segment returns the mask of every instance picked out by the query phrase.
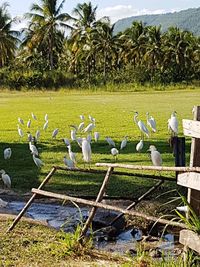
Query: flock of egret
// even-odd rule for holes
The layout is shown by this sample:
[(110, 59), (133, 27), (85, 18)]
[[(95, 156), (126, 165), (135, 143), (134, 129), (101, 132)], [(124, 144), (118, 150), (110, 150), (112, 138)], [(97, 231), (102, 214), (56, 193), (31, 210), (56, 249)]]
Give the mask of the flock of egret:
[[(85, 125), (86, 120), (84, 115), (80, 115), (80, 121), (79, 125), (69, 125), (71, 129), (70, 134), (71, 140), (67, 138), (62, 138), (68, 150), (68, 155), (66, 154), (63, 158), (63, 163), (69, 168), (76, 168), (77, 158), (76, 160), (76, 155), (72, 150), (71, 142), (76, 142), (81, 149), (84, 163), (90, 164), (91, 160), (92, 152), (91, 146), (92, 142), (92, 133), (96, 126), (95, 123), (95, 119), (90, 114), (88, 117), (90, 121), (89, 124)], [(22, 118), (18, 118), (18, 132), (20, 139), (24, 137), (24, 132), (23, 127), (26, 127), (27, 131), (27, 140), (29, 145), (29, 149), (35, 164), (40, 169), (44, 164), (39, 157), (39, 151), (38, 153), (37, 143), (40, 138), (41, 134), (39, 129), (36, 131), (34, 137), (30, 132), (32, 123), (31, 119), (28, 119), (26, 126)], [(156, 124), (156, 120), (146, 112), (147, 119), (146, 124), (142, 121), (138, 119), (139, 114), (135, 111), (134, 121), (138, 128), (141, 134), (141, 138), (136, 147), (136, 151), (139, 152), (143, 149), (144, 143), (144, 137), (149, 138), (150, 132), (154, 133), (157, 131)], [(128, 140), (128, 136), (125, 136), (120, 145), (119, 150), (116, 148), (116, 144), (108, 135), (105, 140), (111, 148), (110, 152), (111, 152), (116, 161), (119, 154), (119, 151), (122, 150), (126, 147)], [(162, 166), (162, 159), (161, 155), (154, 145), (150, 145), (149, 150), (151, 158), (152, 164), (156, 166)], [(173, 112), (168, 122), (168, 129), (171, 133), (172, 137), (178, 134), (178, 121), (176, 116), (176, 112)], [(9, 175), (4, 170), (0, 170), (1, 177), (5, 186), (9, 188), (11, 187), (11, 179)], [(4, 159), (9, 160), (12, 154), (11, 147), (4, 149)], [(43, 131), (47, 131), (49, 123), (48, 114), (45, 114), (44, 118)], [(100, 135), (97, 131), (93, 133), (95, 143), (99, 141)], [(52, 133), (52, 138), (56, 138), (59, 132), (59, 128), (55, 128)], [(33, 120), (38, 121), (36, 116), (33, 112), (31, 115)], [(80, 135), (86, 135), (83, 137), (77, 136)]]

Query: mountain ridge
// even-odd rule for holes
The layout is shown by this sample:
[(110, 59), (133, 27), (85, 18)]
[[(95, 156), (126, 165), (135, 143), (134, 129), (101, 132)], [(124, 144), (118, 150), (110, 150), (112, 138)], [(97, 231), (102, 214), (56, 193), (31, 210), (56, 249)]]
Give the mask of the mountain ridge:
[(187, 30), (193, 32), (195, 35), (200, 36), (200, 7), (196, 8), (191, 8), (177, 12), (161, 14), (143, 15), (137, 16), (133, 16), (121, 19), (116, 22), (114, 28), (114, 33), (116, 34), (119, 32), (123, 32), (123, 31), (131, 26), (132, 22), (137, 21), (142, 21), (144, 24), (152, 26), (154, 25), (157, 26), (161, 25), (161, 28), (162, 32), (166, 32), (168, 28), (172, 26), (176, 26), (181, 29), (183, 30)]

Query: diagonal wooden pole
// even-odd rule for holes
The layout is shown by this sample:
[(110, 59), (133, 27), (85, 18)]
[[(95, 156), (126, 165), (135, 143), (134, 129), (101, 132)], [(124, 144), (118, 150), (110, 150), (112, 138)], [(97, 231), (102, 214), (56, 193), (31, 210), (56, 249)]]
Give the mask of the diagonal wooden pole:
[[(20, 219), (24, 214), (29, 207), (31, 205), (35, 198), (37, 194), (35, 193), (34, 193), (24, 207), (21, 211), (17, 216), (11, 225), (8, 229), (7, 232), (11, 231), (13, 229)], [(53, 175), (55, 173), (56, 169), (54, 166), (52, 169), (46, 177), (39, 186), (38, 189), (42, 189), (42, 188), (49, 180)]]
[[(162, 183), (164, 183), (164, 180), (162, 180), (157, 183), (147, 191), (135, 201), (129, 205), (126, 209), (126, 210), (130, 210), (134, 207), (146, 197), (156, 190), (158, 188), (159, 188)], [(118, 215), (111, 221), (110, 225), (112, 225), (117, 221), (123, 216), (124, 216), (124, 213), (122, 213)]]
[[(109, 167), (104, 179), (104, 180), (98, 194), (95, 202), (97, 203), (102, 201), (104, 193), (105, 193), (106, 187), (108, 183), (110, 177), (112, 173), (114, 168), (113, 167)], [(83, 227), (81, 234), (80, 239), (85, 235), (94, 217), (97, 210), (97, 207), (93, 207), (90, 212), (89, 216)]]

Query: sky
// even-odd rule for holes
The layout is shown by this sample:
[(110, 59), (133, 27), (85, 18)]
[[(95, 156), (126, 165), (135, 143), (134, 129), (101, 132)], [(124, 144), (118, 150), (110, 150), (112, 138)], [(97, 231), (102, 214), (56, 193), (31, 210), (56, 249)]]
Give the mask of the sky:
[[(91, 0), (92, 5), (97, 7), (97, 18), (105, 16), (109, 16), (112, 23), (116, 22), (119, 19), (127, 17), (148, 14), (158, 14), (178, 11), (190, 8), (195, 8), (200, 7), (200, 0), (138, 0), (134, 1), (128, 0)], [(32, 3), (40, 3), (40, 0), (0, 0), (0, 6), (4, 2), (8, 2), (10, 6), (8, 10), (12, 17), (18, 16), (21, 17), (25, 13), (30, 11), (30, 7)], [(79, 0), (66, 0), (62, 11), (71, 14), (74, 7), (79, 3), (90, 2), (86, 0), (85, 1)]]

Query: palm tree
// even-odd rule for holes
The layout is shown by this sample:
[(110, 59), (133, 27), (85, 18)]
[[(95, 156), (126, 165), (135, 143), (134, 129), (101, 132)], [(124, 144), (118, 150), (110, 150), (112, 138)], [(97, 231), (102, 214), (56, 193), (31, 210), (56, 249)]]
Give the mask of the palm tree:
[(11, 29), (14, 19), (11, 19), (11, 17), (7, 10), (8, 5), (7, 3), (3, 3), (0, 7), (0, 67), (2, 67), (9, 63), (15, 56), (15, 52), (17, 48), (17, 44), (19, 41), (19, 39), (17, 37), (19, 36), (19, 32)]
[(118, 58), (117, 54), (118, 48), (118, 38), (114, 33), (114, 28), (115, 24), (111, 25), (110, 21), (108, 18), (104, 18), (96, 22), (96, 24), (95, 39), (96, 45), (95, 43), (95, 48), (98, 53), (98, 56), (99, 60), (102, 60), (103, 68), (103, 77), (104, 85), (106, 82), (108, 69), (113, 67), (116, 64), (112, 62), (116, 62)]
[(38, 51), (43, 53), (43, 56), (47, 55), (49, 62), (49, 69), (52, 70), (55, 66), (55, 59), (59, 54), (62, 50), (64, 39), (64, 33), (63, 29), (71, 29), (71, 26), (67, 23), (73, 18), (69, 14), (65, 13), (61, 13), (65, 0), (61, 0), (60, 4), (58, 0), (40, 0), (40, 5), (34, 3), (31, 7), (31, 12), (24, 14), (26, 18), (30, 19), (30, 20), (24, 44), (25, 44), (30, 48), (30, 52), (33, 49), (37, 49)]
[(87, 3), (79, 4), (73, 9), (74, 20), (73, 27), (70, 38), (70, 42), (72, 51), (74, 55), (74, 58), (72, 62), (75, 63), (75, 69), (77, 73), (80, 68), (86, 70), (88, 77), (89, 82), (90, 80), (90, 76), (92, 65), (92, 63), (94, 68), (95, 57), (93, 33), (95, 28), (96, 16), (96, 12), (97, 6), (93, 7), (91, 3), (91, 2)]

